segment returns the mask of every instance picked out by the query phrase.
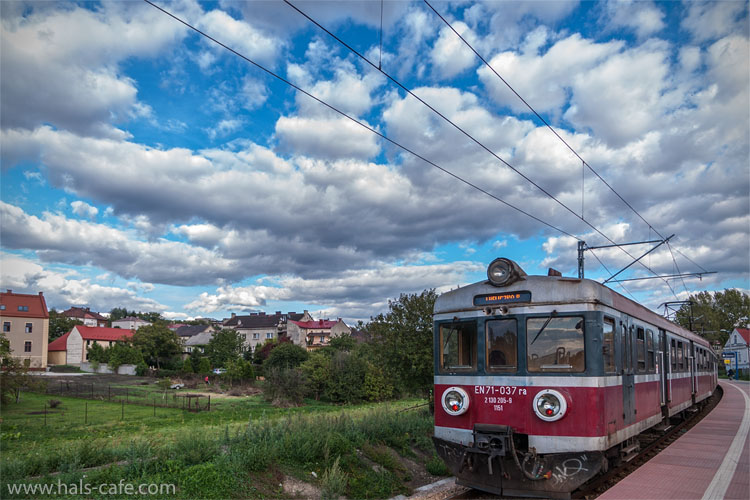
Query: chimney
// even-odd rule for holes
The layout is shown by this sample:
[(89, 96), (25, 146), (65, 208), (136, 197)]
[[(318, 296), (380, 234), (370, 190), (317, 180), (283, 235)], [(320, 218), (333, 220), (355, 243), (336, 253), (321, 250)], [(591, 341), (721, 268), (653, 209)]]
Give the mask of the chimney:
[(39, 291), (41, 292), (38, 292), (39, 296), (43, 296), (43, 292)]
[(231, 314), (231, 318), (235, 318), (236, 317), (236, 313), (232, 312)]

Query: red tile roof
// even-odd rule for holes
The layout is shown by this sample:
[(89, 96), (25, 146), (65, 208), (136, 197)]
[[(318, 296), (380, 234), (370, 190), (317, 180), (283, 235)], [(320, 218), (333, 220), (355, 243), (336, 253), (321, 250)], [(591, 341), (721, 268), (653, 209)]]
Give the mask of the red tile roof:
[[(77, 325), (73, 328), (79, 332), (83, 340), (117, 341), (125, 337), (129, 338), (133, 336), (134, 331), (116, 328), (92, 327), (81, 325)], [(48, 345), (48, 351), (63, 351), (67, 350), (67, 340), (72, 330), (71, 331), (56, 339)]]
[(317, 328), (324, 329), (329, 329), (336, 325), (338, 321), (322, 320), (315, 321), (306, 321), (308, 322), (291, 321), (302, 328), (309, 329)]
[(74, 306), (65, 311), (61, 312), (64, 316), (72, 318), (86, 318), (95, 319), (101, 321), (106, 321), (107, 319), (98, 313), (90, 310), (89, 308), (77, 307)]
[(736, 328), (737, 331), (745, 341), (748, 344), (750, 344), (750, 329), (742, 328)]
[(67, 351), (67, 339), (71, 332), (68, 332), (49, 343), (48, 348), (48, 352), (57, 351)]
[[(30, 294), (23, 294), (13, 293), (11, 289), (6, 292), (0, 292), (0, 302), (5, 308), (0, 311), (0, 315), (10, 317), (41, 318), (49, 318), (46, 302), (42, 293), (36, 295)], [(28, 311), (21, 311), (18, 307), (27, 307)]]

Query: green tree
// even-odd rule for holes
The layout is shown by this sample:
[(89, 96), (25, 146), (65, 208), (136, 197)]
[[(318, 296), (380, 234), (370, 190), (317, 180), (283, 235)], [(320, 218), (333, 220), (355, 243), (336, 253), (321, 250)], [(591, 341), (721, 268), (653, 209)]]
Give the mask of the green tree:
[(74, 326), (84, 324), (79, 320), (69, 318), (58, 312), (54, 308), (49, 311), (49, 332), (48, 337), (50, 342), (70, 331)]
[(726, 289), (722, 292), (701, 292), (695, 295), (691, 295), (688, 300), (692, 301), (692, 315), (690, 305), (684, 305), (676, 312), (676, 322), (686, 328), (690, 328), (712, 340), (718, 341), (723, 344), (727, 341), (729, 335), (734, 328), (746, 325), (750, 319), (750, 296), (736, 289)]
[(114, 307), (110, 312), (110, 318), (109, 316), (110, 326), (112, 321), (116, 321), (118, 320), (129, 316), (128, 310), (124, 308), (120, 308)]
[(205, 357), (201, 357), (199, 362), (199, 366), (197, 372), (201, 375), (206, 375), (210, 374), (211, 370), (211, 367), (209, 359)]
[(131, 339), (131, 344), (140, 351), (146, 363), (159, 369), (165, 365), (173, 364), (177, 359), (181, 352), (181, 343), (179, 338), (176, 333), (168, 328), (164, 325), (151, 325), (140, 327), (133, 335)]
[(139, 349), (127, 342), (116, 342), (107, 349), (108, 367), (116, 373), (119, 367), (124, 364), (130, 364), (137, 365), (145, 360), (144, 359)]
[(108, 363), (109, 359), (109, 349), (101, 346), (98, 342), (94, 342), (87, 350), (88, 357), (88, 361), (95, 363)]
[(271, 351), (268, 357), (263, 363), (264, 371), (277, 368), (282, 369), (296, 368), (301, 364), (308, 359), (308, 352), (303, 348), (292, 343), (284, 343), (279, 345)]
[(20, 360), (12, 356), (10, 345), (10, 340), (2, 333), (0, 333), (0, 400), (3, 404), (7, 403), (13, 399), (18, 403), (22, 388), (31, 388), (37, 384), (28, 373), (28, 366)]
[(372, 351), (377, 358), (373, 360), (383, 367), (389, 379), (397, 381), (400, 390), (407, 392), (428, 394), (433, 385), (433, 345), (432, 312), (437, 295), (434, 290), (426, 290), (419, 294), (401, 295), (398, 300), (389, 301), (389, 312), (372, 318), (365, 330), (371, 335), (376, 348)]
[(230, 329), (224, 329), (219, 332), (215, 333), (205, 348), (205, 354), (209, 359), (213, 367), (224, 367), (227, 362), (238, 359), (242, 349), (243, 341), (239, 334), (234, 330)]
[(308, 382), (308, 393), (317, 400), (326, 392), (326, 388), (331, 376), (331, 356), (325, 353), (321, 350), (310, 353), (308, 360), (303, 363), (300, 368)]

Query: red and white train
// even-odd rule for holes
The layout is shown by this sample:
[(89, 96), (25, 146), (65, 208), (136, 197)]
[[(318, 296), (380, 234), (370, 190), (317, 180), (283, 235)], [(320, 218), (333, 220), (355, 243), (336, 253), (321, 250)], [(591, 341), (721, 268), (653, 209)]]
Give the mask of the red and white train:
[(711, 396), (717, 384), (717, 361), (707, 341), (595, 281), (558, 276), (527, 276), (515, 262), (500, 258), (488, 266), (488, 280), (453, 290), (438, 297), (434, 306), (435, 392), (435, 446), (460, 484), (503, 495), (563, 498), (610, 465), (628, 457), (638, 448), (637, 435)]

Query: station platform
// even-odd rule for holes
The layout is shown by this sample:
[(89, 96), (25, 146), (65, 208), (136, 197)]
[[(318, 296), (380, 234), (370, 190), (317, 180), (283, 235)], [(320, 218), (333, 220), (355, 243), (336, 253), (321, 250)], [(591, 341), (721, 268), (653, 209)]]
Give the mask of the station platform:
[(659, 500), (663, 499), (688, 500), (750, 499), (750, 442), (747, 435), (750, 430), (750, 382), (719, 380), (724, 393), (720, 403), (704, 419), (660, 453), (599, 497), (600, 500)]

